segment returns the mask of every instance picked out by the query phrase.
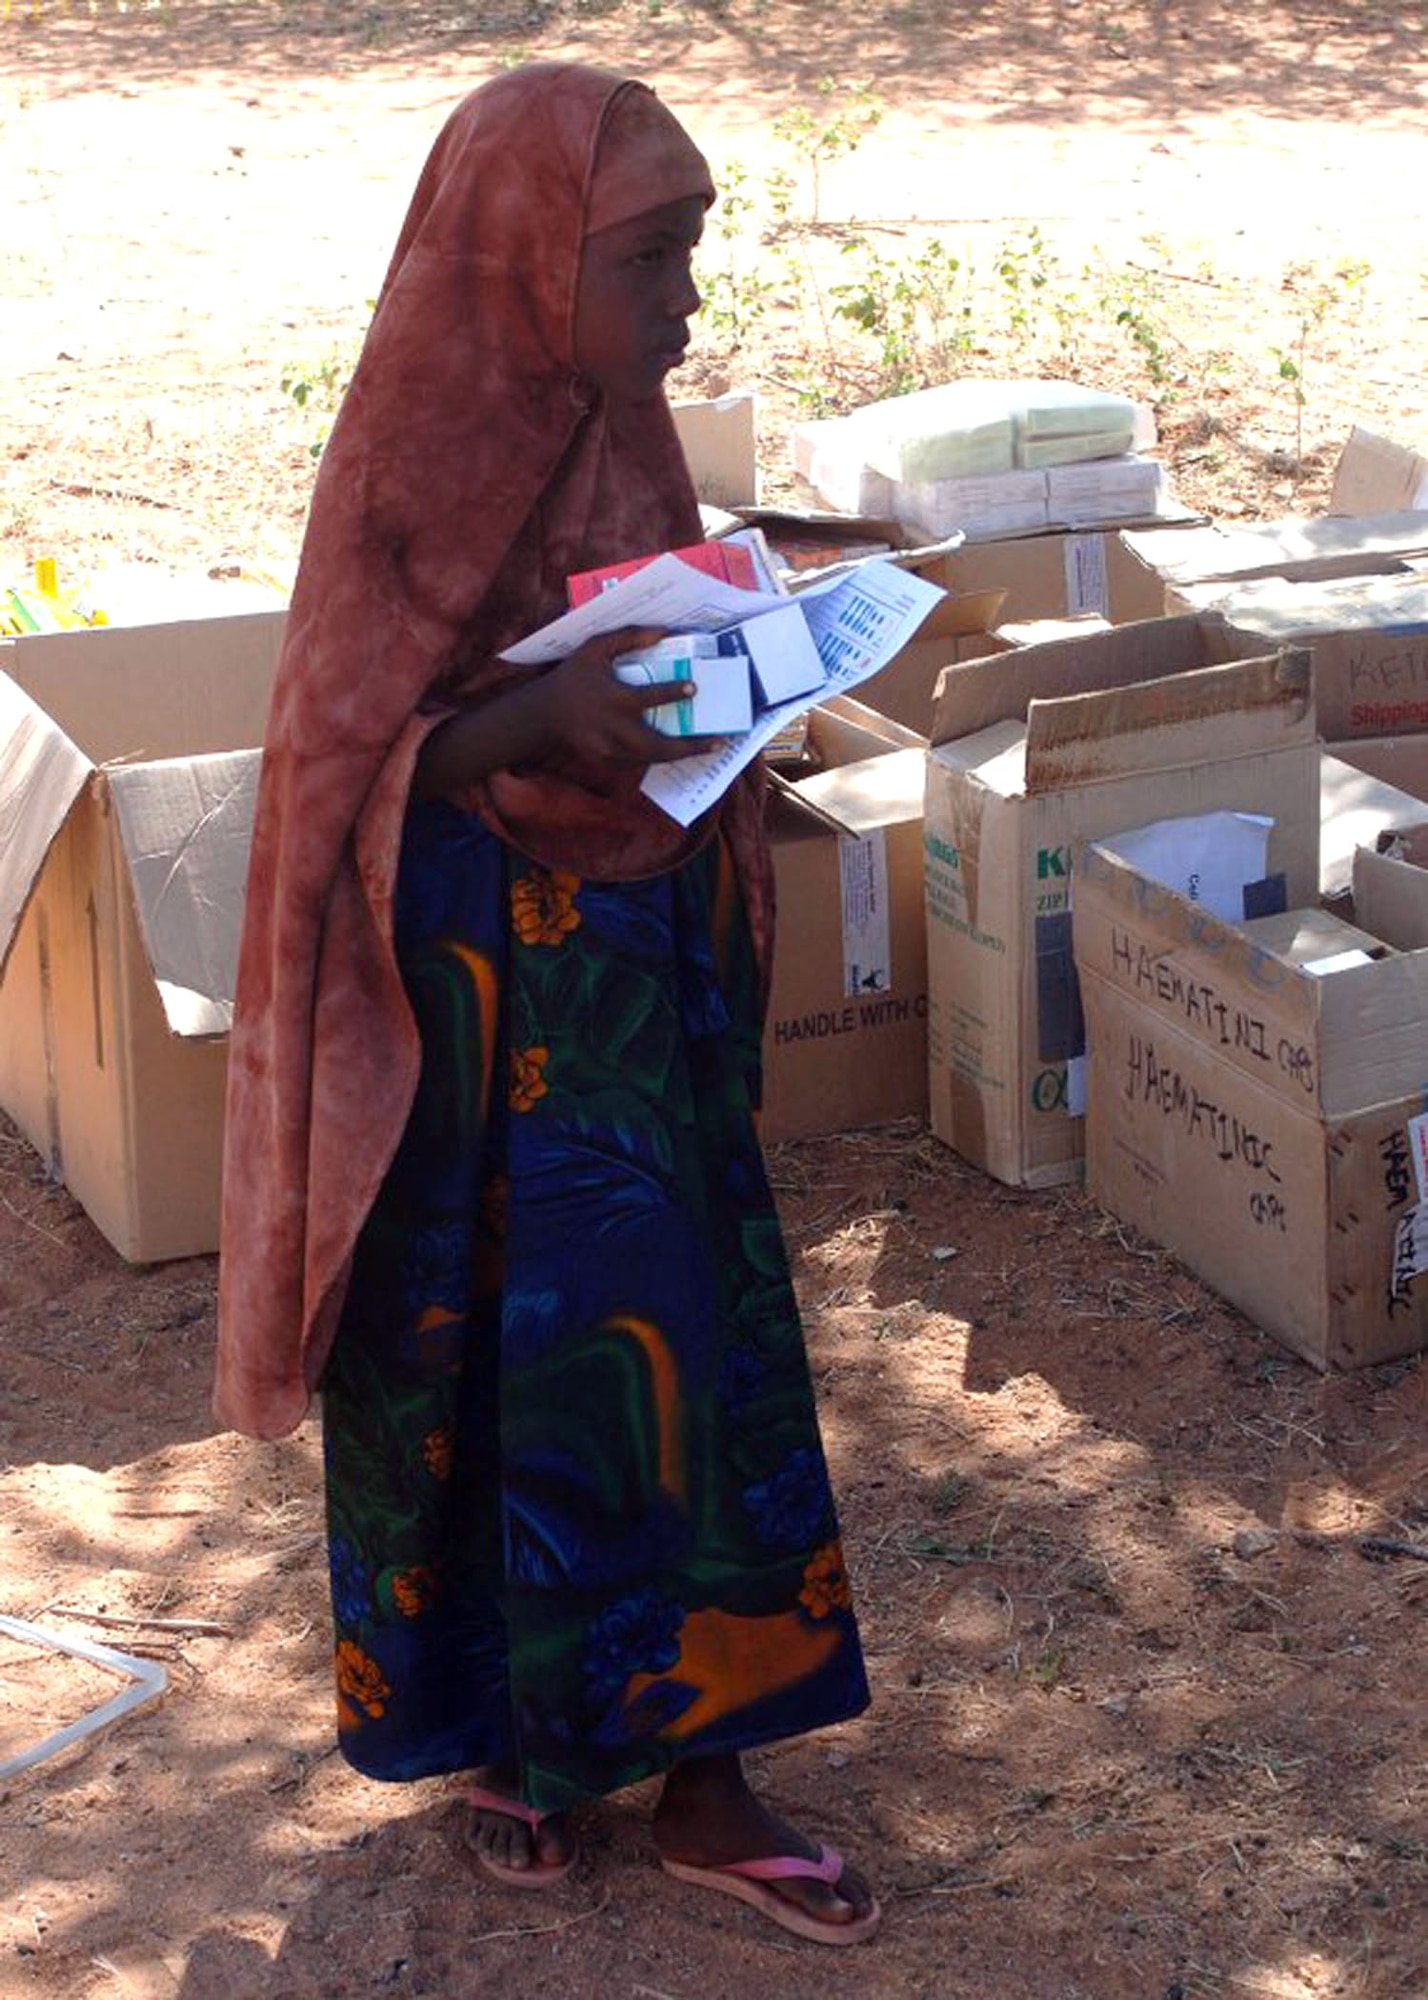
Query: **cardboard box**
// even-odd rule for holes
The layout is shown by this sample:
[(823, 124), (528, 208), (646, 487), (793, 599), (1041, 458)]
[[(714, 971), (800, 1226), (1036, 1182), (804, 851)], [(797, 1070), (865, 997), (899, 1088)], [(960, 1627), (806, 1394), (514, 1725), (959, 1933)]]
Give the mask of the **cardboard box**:
[(673, 403), (670, 408), (699, 501), (721, 508), (755, 506), (759, 499), (756, 435), (756, 399), (752, 393), (738, 392), (711, 399)]
[(1378, 576), (1412, 577), (1414, 561), (1428, 557), (1428, 513), (1404, 511), (1357, 518), (1297, 518), (1238, 526), (1211, 524), (1171, 529), (1123, 530), (1120, 539), (1132, 569), (1140, 569), (1139, 593), (1158, 600), (1157, 611), (1221, 609), (1231, 592), (1260, 580), (1313, 583)]
[(844, 696), (810, 711), (810, 742), (824, 769), (791, 784), (776, 783), (770, 805), (770, 828), (776, 881), (777, 927), (771, 999), (764, 1037), (764, 1102), (760, 1133), (769, 1141), (840, 1131), (927, 1112), (926, 933), (922, 910), (921, 827), (925, 739)]
[(122, 1256), (147, 1262), (216, 1248), (223, 1096), (241, 904), (261, 739), (284, 614), (271, 611), (222, 618), (30, 636), (0, 646), (0, 872), (0, 1101)]
[(1078, 1173), (1083, 1135), (1068, 1094), (1068, 1066), (1081, 1046), (1068, 908), (1072, 855), (1078, 842), (1169, 817), (1227, 809), (1272, 815), (1269, 866), (1295, 904), (1315, 900), (1318, 876), (1319, 758), (1307, 656), (1242, 657), (1255, 648), (1219, 619), (1176, 619), (1129, 626), (1016, 651), (948, 670), (939, 687), (928, 754), (924, 836), (929, 950), (930, 1116), (936, 1135), (1009, 1184), (1046, 1187)]
[(1397, 576), (1333, 581), (1263, 581), (1226, 590), (1218, 586), (1176, 594), (1203, 609), (1214, 609), (1241, 629), (1260, 634), (1268, 645), (1303, 644), (1312, 650), (1320, 728), (1328, 741), (1378, 737), (1428, 728), (1428, 580), (1407, 569)]
[[(1319, 977), (1304, 967), (1334, 945), (1321, 912), (1301, 913), (1313, 931), (1302, 943), (1226, 924), (1093, 845), (1079, 858), (1074, 939), (1088, 1033), (1087, 1186), (1097, 1201), (1171, 1249), (1269, 1333), (1319, 1368), (1357, 1368), (1416, 1351), (1428, 1343), (1427, 1231), (1414, 1226), (1417, 1198), (1408, 1123), (1422, 1108), (1423, 1047), (1428, 1033), (1428, 952), (1393, 954)], [(1360, 932), (1343, 932), (1338, 941), (1363, 942)]]
[[(1005, 592), (1001, 617), (1009, 622), (1097, 615), (1119, 624), (1160, 616), (1164, 609), (1164, 585), (1131, 555), (1119, 528), (1089, 528), (1066, 531), (1053, 530), (1031, 535), (965, 544), (948, 561), (949, 587), (965, 593), (995, 588)], [(1171, 539), (1194, 528), (1200, 517), (1187, 515), (1182, 523), (1161, 526), (1158, 533)]]

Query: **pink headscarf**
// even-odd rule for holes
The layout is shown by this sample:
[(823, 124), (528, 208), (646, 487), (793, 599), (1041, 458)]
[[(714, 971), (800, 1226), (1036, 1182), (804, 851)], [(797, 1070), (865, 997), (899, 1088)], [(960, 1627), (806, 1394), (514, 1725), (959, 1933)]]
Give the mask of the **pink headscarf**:
[[(260, 1436), (279, 1436), (301, 1421), (331, 1345), (356, 1240), (400, 1139), (419, 1074), (420, 1048), (393, 954), (390, 921), (402, 824), (416, 758), (426, 737), (455, 704), (479, 704), (528, 672), (498, 661), (497, 652), (562, 609), (568, 573), (698, 539), (699, 513), (664, 397), (636, 406), (607, 405), (574, 369), (573, 324), (582, 244), (588, 234), (690, 194), (714, 198), (706, 164), (673, 117), (644, 86), (580, 65), (539, 64), (501, 76), (464, 100), (440, 135), (417, 186), (353, 380), (322, 459), (270, 714), (251, 856), (229, 1072), (215, 1409), (225, 1423)], [(499, 773), (472, 791), (473, 806), (516, 847), (544, 864), (603, 879), (630, 879), (677, 867), (710, 832), (685, 833), (640, 795), (637, 780), (571, 766), (557, 773)], [(756, 777), (733, 788), (721, 809), (760, 954), (767, 963), (772, 898)]]

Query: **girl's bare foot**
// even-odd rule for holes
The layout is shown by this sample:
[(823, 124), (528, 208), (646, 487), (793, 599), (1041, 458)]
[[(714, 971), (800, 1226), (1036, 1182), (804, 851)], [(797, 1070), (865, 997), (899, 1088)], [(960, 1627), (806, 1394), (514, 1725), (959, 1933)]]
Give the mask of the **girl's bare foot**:
[[(565, 1871), (575, 1856), (575, 1841), (565, 1813), (552, 1813), (531, 1824), (529, 1809), (519, 1804), (517, 1776), (511, 1767), (499, 1765), (482, 1768), (473, 1775), (476, 1790), (488, 1796), (471, 1800), (471, 1816), (465, 1834), (466, 1844), (494, 1876), (529, 1874), (533, 1883), (541, 1876)], [(494, 1800), (510, 1797), (512, 1811), (501, 1811)]]
[[(795, 1855), (816, 1862), (820, 1848), (763, 1806), (749, 1789), (737, 1755), (691, 1758), (671, 1769), (653, 1818), (653, 1836), (661, 1859), (699, 1868), (719, 1869), (734, 1863)], [(828, 1930), (860, 1923), (874, 1916), (878, 1907), (867, 1882), (851, 1868), (845, 1868), (835, 1883), (792, 1877), (762, 1885)]]

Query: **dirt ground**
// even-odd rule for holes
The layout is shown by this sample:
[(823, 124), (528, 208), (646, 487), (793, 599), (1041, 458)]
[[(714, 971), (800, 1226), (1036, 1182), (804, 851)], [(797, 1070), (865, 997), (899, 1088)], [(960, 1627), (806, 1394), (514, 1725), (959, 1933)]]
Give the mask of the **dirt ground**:
[[(213, 1263), (127, 1269), (10, 1127), (0, 1134), (0, 1610), (163, 1660), (170, 1690), (86, 1747), (0, 1786), (1, 2000), (341, 2000), (365, 1994), (696, 2000), (737, 1993), (820, 2000), (831, 1976), (854, 1994), (924, 2000), (1418, 2000), (1428, 1991), (1428, 1790), (1422, 1681), (1428, 1563), (1365, 1553), (1368, 1537), (1428, 1543), (1428, 1370), (1413, 1361), (1322, 1380), (1076, 1192), (1034, 1197), (992, 1185), (911, 1126), (777, 1149), (773, 1164), (804, 1308), (876, 1697), (865, 1719), (755, 1760), (770, 1796), (873, 1873), (888, 1912), (879, 1942), (837, 1961), (654, 1871), (640, 1793), (588, 1814), (583, 1872), (538, 1906), (474, 1875), (444, 1787), (378, 1788), (334, 1756), (315, 1427), (277, 1446), (215, 1435), (207, 1410)], [(872, 82), (885, 116), (854, 157), (827, 169), (821, 211), (911, 242), (916, 224), (991, 250), (1033, 223), (1062, 258), (1154, 273), (1140, 306), (1162, 349), (1157, 373), (1093, 303), (1076, 333), (1094, 378), (1154, 392), (1181, 492), (1220, 515), (1313, 510), (1352, 420), (1425, 445), (1428, 41), (1420, 8), (1157, 1), (811, 6), (783, 0), (556, 8), (535, 0), (417, 5), (0, 4), (0, 176), (5, 187), (0, 573), (17, 578), (38, 553), (212, 570), (291, 561), (311, 480), (310, 422), (280, 385), (350, 351), (426, 145), (458, 94), (513, 56), (571, 52), (656, 80), (722, 166), (773, 159), (772, 119), (833, 75)], [(109, 1695), (110, 1678), (0, 1638), (0, 1758)], [(706, 338), (689, 383), (758, 382), (775, 488), (805, 329), (776, 302), (743, 352)], [(988, 373), (1012, 355), (992, 332), (965, 360)], [(1311, 287), (1330, 301), (1298, 349)], [(1301, 401), (1278, 362), (1299, 354)]]

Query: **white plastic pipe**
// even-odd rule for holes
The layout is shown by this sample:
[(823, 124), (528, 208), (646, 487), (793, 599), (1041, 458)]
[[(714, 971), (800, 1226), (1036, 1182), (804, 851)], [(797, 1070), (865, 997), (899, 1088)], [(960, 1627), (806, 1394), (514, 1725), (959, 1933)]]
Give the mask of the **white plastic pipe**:
[(82, 1740), (134, 1708), (160, 1695), (168, 1685), (167, 1671), (160, 1663), (128, 1655), (86, 1640), (65, 1637), (27, 1622), (0, 1615), (0, 1632), (45, 1650), (67, 1654), (128, 1677), (132, 1684), (110, 1700), (47, 1737), (38, 1744), (0, 1762), (0, 1779), (11, 1777), (51, 1757), (72, 1744)]

